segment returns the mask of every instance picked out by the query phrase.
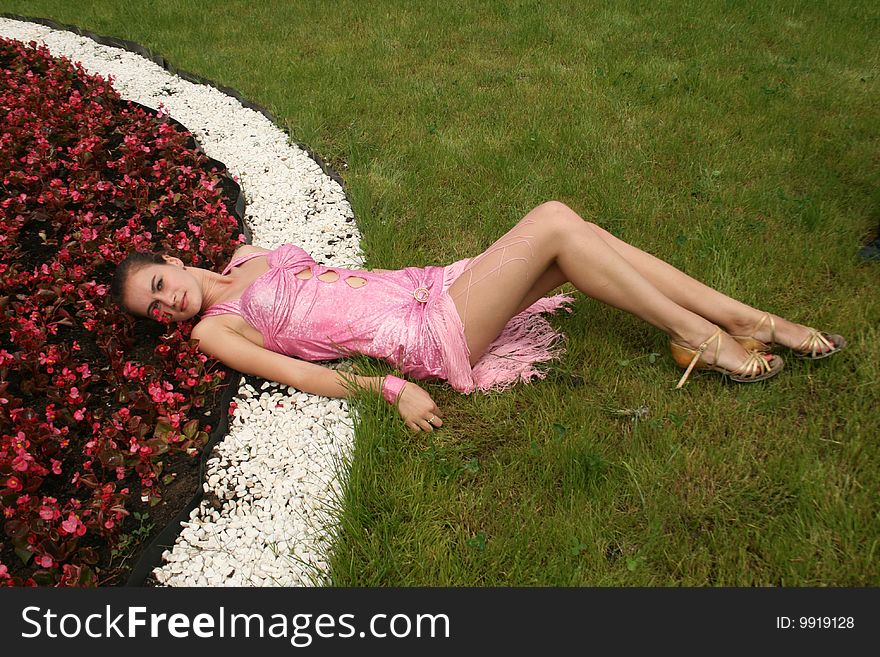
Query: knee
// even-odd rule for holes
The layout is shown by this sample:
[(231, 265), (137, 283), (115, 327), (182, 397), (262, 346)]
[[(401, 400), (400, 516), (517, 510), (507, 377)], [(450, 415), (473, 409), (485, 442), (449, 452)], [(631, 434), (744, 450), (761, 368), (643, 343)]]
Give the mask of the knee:
[(575, 212), (568, 206), (562, 202), (554, 200), (550, 200), (543, 203), (535, 208), (533, 212), (537, 213), (542, 217), (551, 217), (559, 215), (572, 214)]
[(557, 233), (563, 235), (573, 230), (582, 230), (586, 227), (599, 228), (595, 224), (586, 221), (567, 205), (559, 201), (552, 200), (543, 203), (532, 211), (536, 214), (539, 221), (545, 225), (549, 226)]

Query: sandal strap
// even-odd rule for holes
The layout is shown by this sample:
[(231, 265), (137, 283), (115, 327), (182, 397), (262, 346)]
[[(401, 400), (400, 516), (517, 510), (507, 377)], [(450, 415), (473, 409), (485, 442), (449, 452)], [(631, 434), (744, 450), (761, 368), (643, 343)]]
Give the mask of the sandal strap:
[(754, 378), (770, 371), (771, 367), (767, 359), (760, 354), (755, 352), (749, 352), (749, 355), (743, 363), (734, 373), (739, 376), (747, 378)]
[(717, 362), (720, 349), (720, 340), (721, 328), (717, 326), (715, 332), (694, 351), (694, 354), (686, 370), (676, 386), (676, 389), (681, 388), (687, 380), (690, 374), (703, 354), (706, 350), (712, 340), (717, 340), (715, 352), (715, 357), (713, 362)]
[(821, 351), (823, 352), (835, 349), (836, 345), (826, 338), (823, 333), (811, 327), (807, 327), (809, 331), (809, 336), (794, 350), (805, 355), (808, 351), (810, 356), (815, 357), (819, 352), (819, 347), (826, 347)]
[(775, 321), (772, 315), (768, 312), (765, 312), (753, 328), (749, 335), (757, 340), (754, 336), (758, 332), (765, 322), (769, 320), (770, 330), (771, 335), (770, 337), (769, 346), (773, 346), (776, 342), (775, 337), (776, 330), (775, 325)]

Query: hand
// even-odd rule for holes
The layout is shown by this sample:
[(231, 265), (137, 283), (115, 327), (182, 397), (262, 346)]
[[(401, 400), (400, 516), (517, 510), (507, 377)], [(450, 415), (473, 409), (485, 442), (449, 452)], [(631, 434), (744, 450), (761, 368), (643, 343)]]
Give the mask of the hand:
[(411, 429), (417, 431), (431, 431), (443, 425), (439, 409), (427, 392), (415, 383), (408, 381), (404, 387), (398, 399), (397, 407), (407, 426)]

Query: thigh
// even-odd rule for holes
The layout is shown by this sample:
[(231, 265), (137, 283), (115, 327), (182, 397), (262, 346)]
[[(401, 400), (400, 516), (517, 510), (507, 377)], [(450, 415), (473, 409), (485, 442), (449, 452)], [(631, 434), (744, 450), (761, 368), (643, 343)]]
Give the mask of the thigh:
[(553, 262), (554, 256), (549, 244), (552, 240), (549, 232), (552, 227), (550, 222), (543, 223), (530, 213), (483, 253), (474, 258), (448, 289), (448, 293), (452, 299), (461, 318), (473, 366), (512, 317), (520, 310), (525, 298)]

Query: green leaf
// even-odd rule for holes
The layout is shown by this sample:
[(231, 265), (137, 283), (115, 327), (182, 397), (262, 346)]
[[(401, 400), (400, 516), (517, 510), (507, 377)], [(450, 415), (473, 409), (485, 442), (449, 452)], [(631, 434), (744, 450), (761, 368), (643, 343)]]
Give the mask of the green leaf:
[(79, 581), (79, 585), (82, 587), (91, 587), (96, 586), (96, 580), (95, 575), (91, 568), (84, 566), (81, 571)]
[(55, 578), (49, 570), (42, 569), (34, 572), (32, 576), (36, 583), (42, 586), (51, 586), (55, 584)]
[(167, 435), (172, 429), (172, 425), (165, 421), (159, 421), (155, 427), (154, 436), (156, 438), (164, 439)]
[(29, 548), (24, 546), (15, 546), (15, 553), (21, 560), (25, 565), (29, 562), (33, 554)]
[(146, 444), (153, 450), (153, 455), (157, 455), (167, 453), (169, 449), (169, 444), (160, 438), (153, 438), (155, 439), (148, 440)]
[(569, 429), (565, 426), (555, 422), (552, 426), (554, 439), (558, 441), (562, 439), (566, 434)]
[(638, 567), (646, 561), (645, 556), (639, 556), (635, 557), (626, 557), (627, 567), (630, 572), (634, 572)]
[(195, 435), (198, 429), (199, 423), (197, 419), (193, 419), (186, 423), (183, 428), (182, 432), (187, 438), (192, 439)]
[(670, 420), (677, 426), (681, 427), (688, 417), (687, 413), (681, 415), (671, 412), (669, 416)]
[(480, 531), (471, 538), (466, 540), (466, 544), (471, 547), (480, 551), (484, 551), (486, 546), (486, 536), (484, 532)]

